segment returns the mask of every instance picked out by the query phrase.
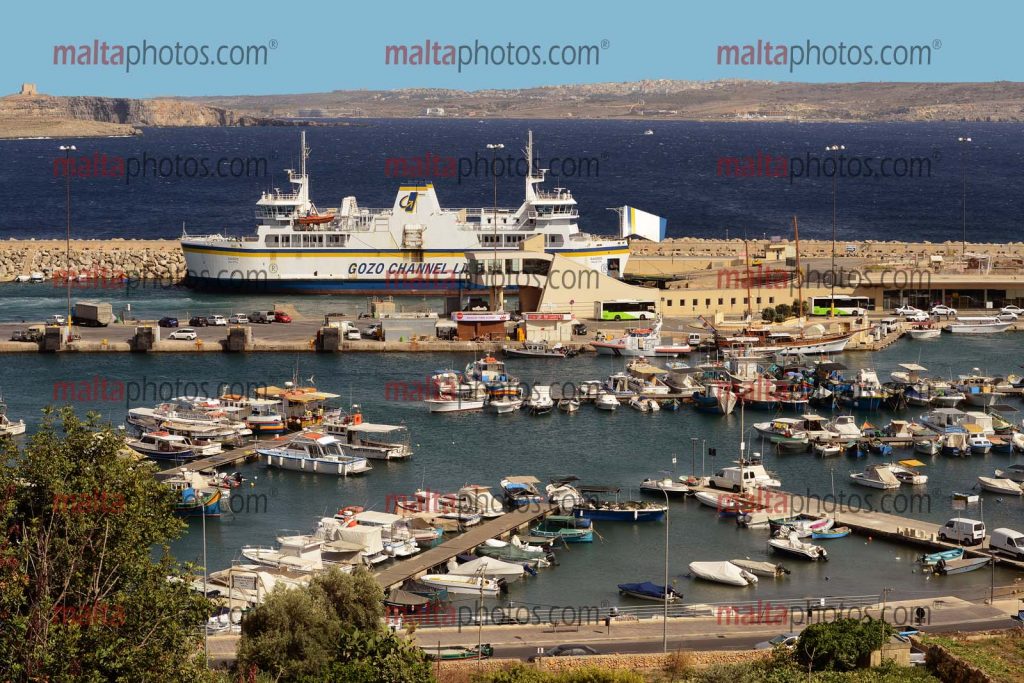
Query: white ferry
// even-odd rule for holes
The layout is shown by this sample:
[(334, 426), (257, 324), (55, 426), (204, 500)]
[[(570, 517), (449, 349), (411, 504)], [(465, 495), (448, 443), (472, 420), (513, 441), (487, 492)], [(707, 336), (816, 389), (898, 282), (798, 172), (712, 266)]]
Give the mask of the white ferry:
[(526, 152), (531, 168), (525, 179), (525, 199), (518, 209), (498, 207), (443, 209), (432, 183), (401, 186), (391, 208), (361, 208), (353, 195), (344, 198), (339, 208), (320, 210), (310, 199), (309, 179), (306, 172), (307, 147), (302, 133), (301, 170), (286, 169), (292, 191), (264, 192), (257, 203), (255, 236), (235, 237), (219, 234), (198, 236), (183, 234), (181, 241), (191, 287), (213, 290), (320, 293), (372, 293), (387, 289), (398, 293), (455, 292), (467, 289), (465, 252), (479, 249), (514, 250), (528, 237), (543, 236), (544, 248), (617, 278), (623, 273), (630, 252), (627, 239), (586, 235), (579, 231), (577, 203), (568, 189), (541, 190), (546, 170), (534, 168), (531, 131)]

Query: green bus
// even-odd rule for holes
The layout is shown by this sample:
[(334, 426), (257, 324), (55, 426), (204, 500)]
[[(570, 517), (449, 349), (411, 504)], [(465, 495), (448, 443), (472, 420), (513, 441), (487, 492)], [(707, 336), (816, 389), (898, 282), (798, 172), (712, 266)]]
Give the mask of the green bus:
[(819, 296), (810, 298), (810, 316), (831, 316), (834, 309), (834, 315), (839, 316), (865, 315), (872, 305), (872, 298), (865, 296), (834, 295), (836, 296)]
[(595, 318), (599, 320), (653, 320), (658, 316), (655, 301), (627, 300), (615, 300), (611, 301), (595, 301)]

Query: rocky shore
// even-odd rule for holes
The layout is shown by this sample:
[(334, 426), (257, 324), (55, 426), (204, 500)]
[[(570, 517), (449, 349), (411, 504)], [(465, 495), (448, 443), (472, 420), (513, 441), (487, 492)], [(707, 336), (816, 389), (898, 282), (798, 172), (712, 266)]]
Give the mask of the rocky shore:
[(184, 257), (177, 240), (147, 240), (116, 239), (112, 240), (75, 240), (71, 242), (70, 268), (68, 264), (66, 242), (59, 240), (12, 240), (0, 242), (0, 281), (8, 281), (35, 273), (42, 273), (46, 279), (61, 279), (69, 269), (72, 275), (98, 280), (117, 280), (125, 278), (176, 282), (182, 279), (186, 271)]

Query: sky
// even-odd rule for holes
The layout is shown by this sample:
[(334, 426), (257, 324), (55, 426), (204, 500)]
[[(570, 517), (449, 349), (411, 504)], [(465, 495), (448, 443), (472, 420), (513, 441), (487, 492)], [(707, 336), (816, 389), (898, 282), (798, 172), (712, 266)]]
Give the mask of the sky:
[[(727, 78), (812, 82), (896, 81), (981, 82), (1022, 79), (1024, 64), (1017, 53), (1024, 4), (1005, 2), (967, 4), (938, 0), (865, 0), (849, 3), (798, 0), (733, 2), (569, 0), (550, 2), (469, 2), (462, 0), (365, 2), (310, 0), (290, 3), (261, 0), (179, 0), (175, 2), (89, 3), (54, 0), (9, 3), (4, 7), (6, 36), (0, 47), (1, 93), (15, 92), (24, 80), (48, 94), (133, 97), (300, 93), (355, 89), (450, 88), (465, 90), (653, 79), (712, 80)], [(441, 48), (427, 53), (441, 64), (386, 64), (387, 45), (405, 47), (408, 62), (427, 40)], [(231, 61), (232, 46), (250, 46), (251, 64), (177, 64), (173, 61), (201, 60), (202, 48), (211, 61)], [(747, 50), (749, 64), (719, 64), (719, 46), (736, 46), (737, 59)], [(75, 64), (55, 63), (55, 46), (75, 46)], [(94, 63), (103, 57), (81, 47), (108, 44), (107, 65)], [(919, 63), (881, 64), (884, 48), (887, 60)], [(237, 62), (246, 50), (234, 48)], [(590, 63), (554, 64), (550, 61), (575, 61)], [(62, 51), (56, 62), (70, 58)], [(875, 64), (865, 64), (869, 52)]]

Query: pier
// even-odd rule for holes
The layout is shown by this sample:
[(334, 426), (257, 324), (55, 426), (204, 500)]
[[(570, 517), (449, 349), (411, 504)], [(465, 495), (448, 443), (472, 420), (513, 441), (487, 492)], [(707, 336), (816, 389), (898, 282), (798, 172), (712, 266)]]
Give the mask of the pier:
[(488, 540), (519, 531), (530, 524), (557, 512), (557, 506), (544, 504), (511, 511), (496, 518), (488, 520), (469, 528), (463, 533), (402, 561), (396, 562), (374, 576), (385, 590), (401, 585), (404, 581), (429, 573), (431, 569), (442, 566), (455, 556), (471, 551)]
[(156, 474), (156, 478), (162, 481), (178, 475), (184, 470), (195, 471), (220, 468), (226, 466), (232, 466), (257, 458), (254, 444), (248, 444), (210, 456), (190, 461), (184, 464), (163, 470)]
[[(878, 511), (860, 509), (838, 504), (834, 498), (830, 501), (777, 490), (761, 489), (751, 494), (753, 501), (766, 506), (770, 516), (780, 518), (801, 514), (820, 519), (834, 518), (837, 526), (847, 526), (854, 532), (866, 536), (922, 546), (934, 550), (946, 550), (960, 548), (959, 544), (939, 540), (938, 535), (942, 525)], [(980, 557), (994, 557), (996, 563), (1024, 571), (1024, 562), (993, 554), (988, 550), (989, 536), (981, 544), (974, 546), (964, 546), (965, 556)], [(891, 495), (897, 490), (866, 489), (861, 496), (865, 501), (872, 492), (880, 496)], [(710, 487), (696, 486), (691, 489), (696, 490), (739, 496)], [(911, 504), (915, 495), (923, 498), (928, 493), (921, 491), (909, 494)], [(969, 517), (972, 513), (964, 511), (963, 515)]]

